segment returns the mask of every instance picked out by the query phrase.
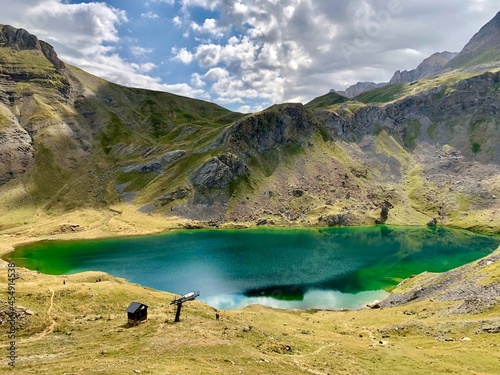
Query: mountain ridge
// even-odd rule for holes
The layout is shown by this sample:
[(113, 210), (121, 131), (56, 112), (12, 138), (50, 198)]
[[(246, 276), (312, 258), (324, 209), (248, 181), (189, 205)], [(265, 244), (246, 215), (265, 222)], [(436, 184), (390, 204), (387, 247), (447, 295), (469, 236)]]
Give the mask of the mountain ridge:
[[(489, 115), (500, 106), (496, 85), (499, 73), (445, 76), (430, 80), (386, 86), (361, 95), (352, 101), (332, 92), (307, 104), (281, 104), (252, 115), (233, 113), (214, 104), (171, 94), (124, 87), (107, 82), (68, 65), (63, 70), (50, 61), (42, 49), (43, 43), (21, 31), (3, 27), (4, 46), (0, 48), (2, 67), (3, 99), (0, 105), (0, 160), (4, 161), (0, 173), (1, 189), (5, 198), (15, 191), (20, 200), (0, 199), (0, 212), (19, 210), (19, 216), (3, 223), (3, 228), (17, 227), (19, 220), (30, 222), (35, 212), (62, 213), (84, 207), (99, 210), (125, 204), (141, 213), (177, 217), (216, 226), (232, 223), (314, 226), (329, 223), (363, 225), (382, 221), (393, 224), (424, 224), (436, 216), (441, 224), (498, 231), (498, 223), (492, 221), (498, 205), (495, 199), (498, 181), (493, 172), (498, 166), (498, 123)], [(388, 218), (380, 212), (388, 203), (392, 208)], [(466, 178), (460, 187), (451, 186), (452, 180)], [(485, 176), (490, 179), (479, 187), (474, 182)], [(468, 215), (463, 217), (464, 207), (468, 207)], [(464, 177), (461, 171), (471, 169)]]
[(495, 17), (482, 27), (471, 39), (464, 47), (461, 52), (437, 52), (425, 59), (413, 70), (396, 71), (389, 82), (373, 83), (375, 82), (359, 82), (342, 91), (330, 90), (346, 97), (353, 98), (366, 92), (374, 90), (388, 85), (395, 84), (412, 82), (424, 78), (429, 78), (433, 75), (446, 74), (450, 69), (465, 68), (469, 68), (476, 65), (483, 65), (483, 72), (491, 64), (491, 68), (500, 66), (500, 11), (495, 16)]
[(462, 51), (468, 53), (472, 52), (476, 52), (481, 49), (489, 48), (498, 46), (500, 43), (500, 12), (498, 12), (494, 18), (484, 26), (480, 30), (466, 45)]
[(359, 82), (351, 86), (344, 90), (330, 90), (330, 91), (346, 97), (352, 99), (366, 92), (374, 90), (391, 84), (406, 83), (416, 81), (420, 79), (428, 77), (442, 70), (458, 53), (445, 51), (443, 52), (437, 52), (425, 59), (414, 69), (409, 71), (405, 70), (404, 71), (398, 70), (395, 72), (389, 82), (382, 82), (378, 83), (372, 82)]
[(412, 82), (429, 76), (440, 71), (445, 67), (448, 62), (458, 55), (458, 53), (445, 51), (435, 53), (430, 56), (422, 61), (417, 67), (418, 68), (408, 71), (403, 71), (397, 70), (389, 82), (389, 84)]

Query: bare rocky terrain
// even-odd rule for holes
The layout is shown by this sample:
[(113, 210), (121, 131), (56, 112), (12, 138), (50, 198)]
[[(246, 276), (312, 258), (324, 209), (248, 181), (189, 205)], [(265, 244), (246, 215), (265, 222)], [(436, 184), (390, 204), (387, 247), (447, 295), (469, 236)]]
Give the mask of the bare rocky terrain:
[(491, 272), (498, 269), (500, 262), (500, 248), (488, 256), (470, 264), (440, 274), (424, 273), (404, 281), (396, 288), (397, 293), (393, 293), (386, 299), (371, 307), (379, 308), (404, 305), (412, 301), (418, 301), (429, 299), (444, 301), (461, 301), (461, 303), (449, 310), (449, 314), (478, 314), (488, 310), (500, 303), (500, 284), (497, 279), (493, 283)]

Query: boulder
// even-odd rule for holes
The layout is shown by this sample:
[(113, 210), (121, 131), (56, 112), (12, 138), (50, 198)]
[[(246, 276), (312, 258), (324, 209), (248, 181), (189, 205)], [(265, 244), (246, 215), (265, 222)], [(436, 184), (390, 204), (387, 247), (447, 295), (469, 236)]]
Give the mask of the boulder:
[(428, 223), (427, 221), (427, 226), (433, 226), (433, 227), (437, 226), (437, 220), (436, 218), (432, 218)]
[(175, 190), (168, 193), (157, 198), (157, 200), (161, 205), (165, 205), (170, 203), (176, 200), (182, 199), (188, 196), (191, 191), (191, 189), (187, 187), (180, 187)]
[(336, 214), (332, 215), (329, 215), (324, 217), (320, 217), (319, 220), (321, 222), (326, 222), (326, 223), (329, 227), (338, 226), (349, 226), (350, 222), (350, 218), (348, 214)]

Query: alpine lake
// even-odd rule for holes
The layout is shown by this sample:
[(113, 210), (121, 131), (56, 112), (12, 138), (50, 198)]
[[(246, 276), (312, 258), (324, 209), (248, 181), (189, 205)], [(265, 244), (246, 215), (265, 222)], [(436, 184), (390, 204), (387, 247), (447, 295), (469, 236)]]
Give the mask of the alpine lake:
[(402, 279), (423, 272), (443, 272), (486, 256), (500, 245), (500, 237), (445, 228), (372, 226), (368, 227), (285, 229), (203, 230), (180, 230), (158, 235), (91, 240), (59, 241), (42, 241), (20, 246), (3, 258), (18, 265), (47, 274), (59, 275), (90, 271), (103, 271), (141, 285), (182, 295), (190, 291), (200, 291), (199, 300), (219, 309), (236, 309), (252, 304), (261, 304), (277, 308), (324, 309), (358, 309), (375, 300), (383, 299)]

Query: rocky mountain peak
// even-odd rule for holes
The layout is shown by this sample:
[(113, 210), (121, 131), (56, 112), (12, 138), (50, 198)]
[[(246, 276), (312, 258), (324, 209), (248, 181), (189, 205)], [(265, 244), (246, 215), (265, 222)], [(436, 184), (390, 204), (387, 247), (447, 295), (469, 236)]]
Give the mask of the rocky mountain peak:
[(484, 26), (474, 36), (464, 48), (461, 53), (476, 53), (489, 48), (496, 47), (500, 47), (500, 12), (498, 12), (494, 18)]
[(482, 65), (497, 66), (500, 59), (500, 11), (495, 17), (479, 30), (465, 46), (459, 54), (447, 64), (446, 68), (452, 68), (465, 67), (477, 65)]
[(417, 68), (409, 71), (396, 71), (389, 83), (391, 84), (400, 83), (410, 82), (415, 81), (428, 76), (441, 70), (448, 62), (454, 58), (458, 54), (451, 52), (446, 51), (435, 53), (422, 61)]
[(17, 29), (11, 26), (7, 25), (0, 25), (0, 46), (4, 47), (8, 47), (20, 50), (27, 50), (36, 49), (41, 50), (41, 47), (38, 38), (30, 33), (23, 29)]
[(9, 25), (0, 25), (0, 47), (7, 47), (16, 50), (40, 50), (48, 60), (58, 69), (64, 69), (65, 67), (64, 63), (58, 58), (56, 53), (51, 45), (45, 42), (40, 40), (34, 35), (23, 29), (17, 29)]
[(354, 98), (362, 93), (386, 86), (387, 84), (392, 84), (412, 82), (429, 76), (440, 71), (445, 66), (455, 57), (459, 54), (455, 52), (444, 51), (435, 53), (422, 61), (417, 68), (409, 71), (405, 70), (403, 71), (397, 70), (389, 82), (383, 82), (379, 83), (371, 82), (359, 82), (343, 91), (330, 90), (330, 91), (349, 98)]

